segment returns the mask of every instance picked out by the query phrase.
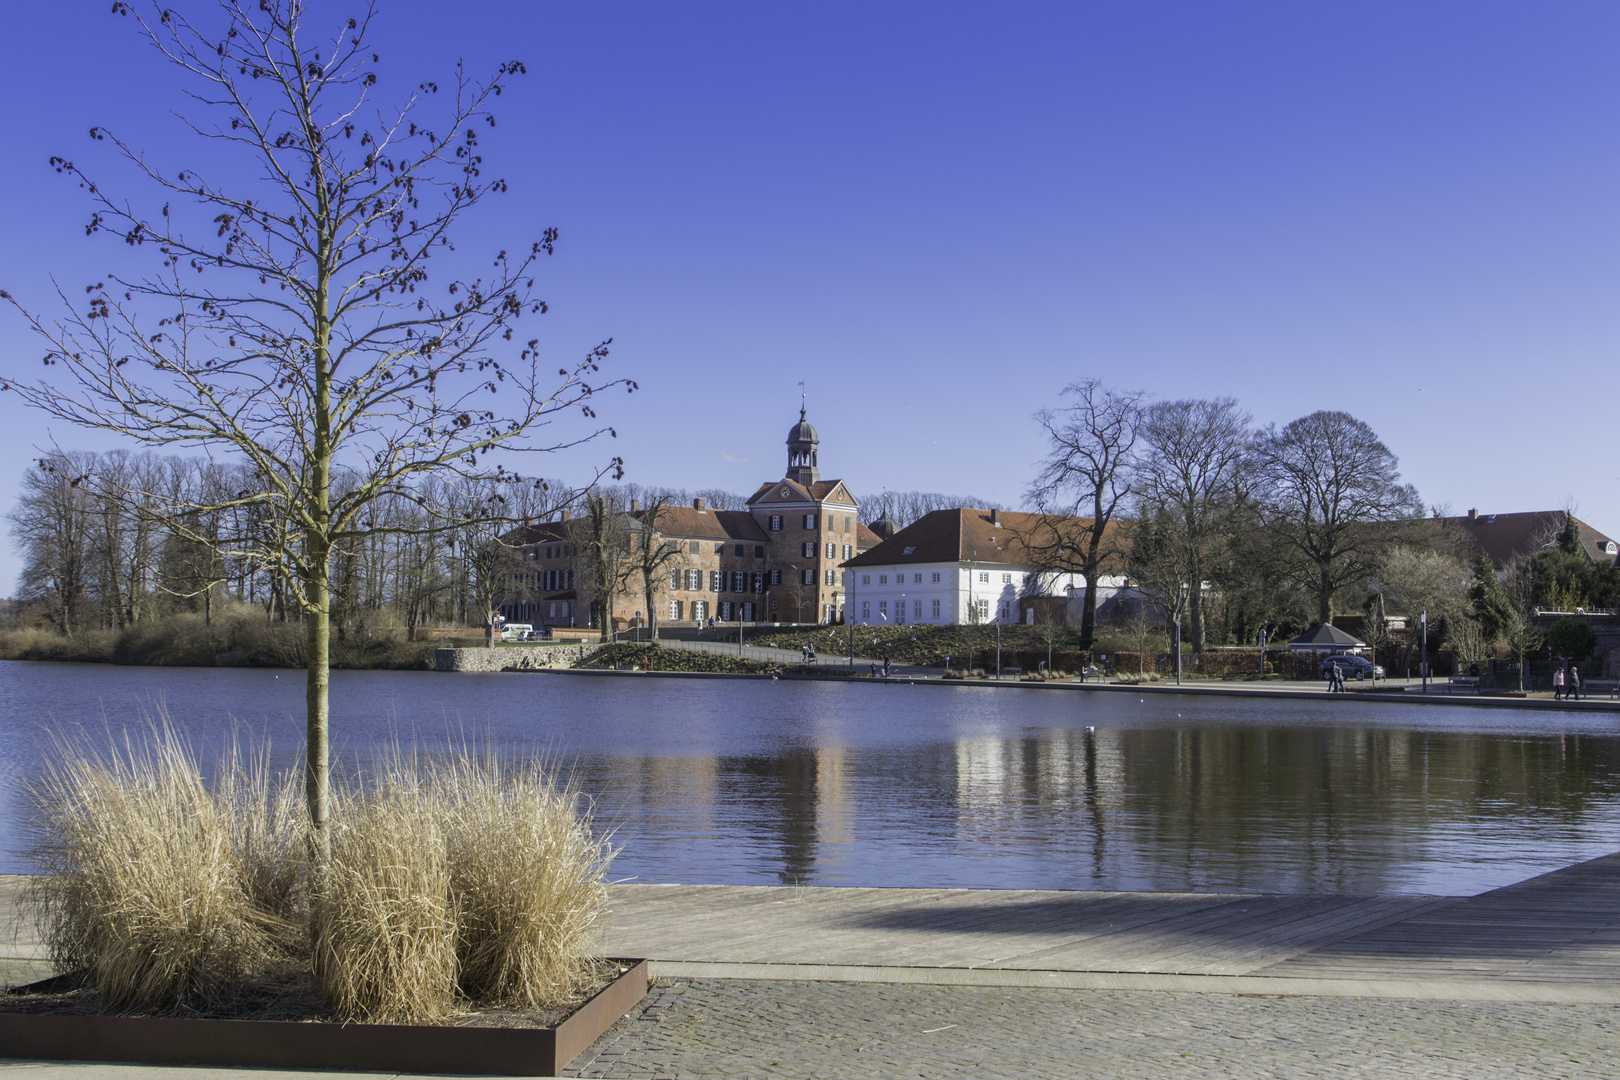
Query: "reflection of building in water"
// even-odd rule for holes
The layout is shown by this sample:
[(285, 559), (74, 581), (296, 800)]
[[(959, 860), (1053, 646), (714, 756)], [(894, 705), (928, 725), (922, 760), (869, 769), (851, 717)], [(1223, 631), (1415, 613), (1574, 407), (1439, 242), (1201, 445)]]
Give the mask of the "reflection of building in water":
[(831, 867), (848, 861), (848, 854), (855, 840), (855, 814), (846, 748), (836, 746), (821, 748), (817, 753), (816, 786), (816, 829), (819, 857), (817, 861), (818, 872), (825, 875)]
[(845, 748), (833, 746), (816, 749), (798, 748), (773, 756), (720, 758), (724, 780), (722, 800), (733, 808), (732, 820), (758, 843), (776, 852), (775, 874), (785, 884), (805, 883), (827, 872), (829, 865), (843, 862), (855, 836), (853, 794)]
[(599, 824), (612, 828), (616, 819), (643, 821), (643, 830), (653, 834), (673, 834), (685, 837), (702, 837), (718, 832), (719, 763), (711, 757), (654, 757), (610, 758), (605, 767), (588, 770), (584, 789), (603, 793), (609, 818), (599, 818)]

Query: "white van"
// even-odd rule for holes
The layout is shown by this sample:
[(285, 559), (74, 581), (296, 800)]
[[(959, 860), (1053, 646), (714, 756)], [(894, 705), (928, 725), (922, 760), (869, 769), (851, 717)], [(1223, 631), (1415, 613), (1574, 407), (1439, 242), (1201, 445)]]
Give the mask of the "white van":
[(507, 622), (500, 629), (501, 640), (510, 641), (527, 640), (533, 638), (533, 629), (532, 624)]

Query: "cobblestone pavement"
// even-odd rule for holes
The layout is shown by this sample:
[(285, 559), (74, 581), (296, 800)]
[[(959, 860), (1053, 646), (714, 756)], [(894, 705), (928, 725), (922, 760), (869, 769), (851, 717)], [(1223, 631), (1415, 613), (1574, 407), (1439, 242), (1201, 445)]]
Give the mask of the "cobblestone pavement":
[(1342, 998), (1276, 998), (1205, 994), (717, 980), (659, 980), (642, 1009), (626, 1018), (572, 1064), (565, 1076), (682, 1080), (695, 1077), (890, 1078), (962, 1076), (1036, 1078), (1307, 1078), (1330, 1077), (1515, 1078), (1613, 1077), (1620, 1073), (1620, 1007)]

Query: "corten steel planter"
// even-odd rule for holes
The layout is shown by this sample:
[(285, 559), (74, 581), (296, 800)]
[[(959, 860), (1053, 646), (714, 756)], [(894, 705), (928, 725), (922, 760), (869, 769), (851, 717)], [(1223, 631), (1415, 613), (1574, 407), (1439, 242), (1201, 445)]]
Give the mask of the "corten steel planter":
[(647, 961), (619, 959), (622, 974), (553, 1028), (490, 1028), (468, 1027), (0, 1013), (0, 1057), (230, 1067), (554, 1076), (646, 996), (648, 985)]

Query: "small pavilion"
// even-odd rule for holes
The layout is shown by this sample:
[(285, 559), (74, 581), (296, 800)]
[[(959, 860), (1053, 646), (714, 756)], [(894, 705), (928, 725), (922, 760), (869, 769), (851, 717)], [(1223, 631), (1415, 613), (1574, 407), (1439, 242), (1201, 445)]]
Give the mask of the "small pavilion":
[(1315, 626), (1289, 643), (1290, 652), (1324, 656), (1348, 653), (1355, 653), (1367, 646), (1365, 642), (1328, 623)]

